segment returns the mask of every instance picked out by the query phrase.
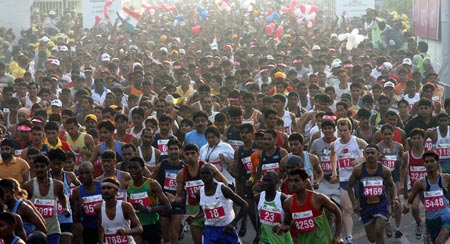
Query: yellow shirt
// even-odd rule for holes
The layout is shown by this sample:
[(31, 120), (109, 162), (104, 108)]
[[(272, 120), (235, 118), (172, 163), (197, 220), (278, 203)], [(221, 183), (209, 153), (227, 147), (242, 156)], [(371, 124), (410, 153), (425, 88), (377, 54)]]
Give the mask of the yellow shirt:
[(12, 156), (12, 158), (9, 163), (5, 164), (2, 159), (1, 161), (0, 159), (0, 178), (4, 179), (7, 178), (12, 178), (17, 180), (21, 185), (23, 182), (23, 172), (28, 169), (30, 168), (30, 167), (26, 161), (20, 158), (18, 158), (14, 156)]
[(185, 93), (183, 90), (181, 87), (182, 86), (178, 86), (176, 89), (176, 93), (178, 93), (181, 97), (185, 97), (186, 98), (191, 94), (195, 92), (196, 92), (196, 90), (189, 86), (188, 90)]

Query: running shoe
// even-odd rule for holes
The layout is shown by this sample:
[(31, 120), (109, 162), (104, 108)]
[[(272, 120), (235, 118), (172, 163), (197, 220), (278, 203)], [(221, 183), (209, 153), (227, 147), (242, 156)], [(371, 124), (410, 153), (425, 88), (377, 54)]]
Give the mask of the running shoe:
[(422, 234), (423, 228), (422, 222), (419, 222), (416, 227), (415, 233), (416, 237), (416, 239), (420, 240), (422, 238)]
[(391, 224), (390, 222), (386, 222), (385, 231), (386, 236), (388, 237), (392, 237), (393, 233)]
[(432, 244), (431, 237), (428, 235), (424, 235), (423, 239), (423, 243), (426, 244)]
[(238, 233), (239, 237), (244, 237), (246, 235), (247, 229), (247, 228), (245, 223), (242, 223)]
[(397, 238), (397, 239), (402, 237), (403, 235), (403, 233), (401, 231), (397, 230), (395, 232), (395, 238)]

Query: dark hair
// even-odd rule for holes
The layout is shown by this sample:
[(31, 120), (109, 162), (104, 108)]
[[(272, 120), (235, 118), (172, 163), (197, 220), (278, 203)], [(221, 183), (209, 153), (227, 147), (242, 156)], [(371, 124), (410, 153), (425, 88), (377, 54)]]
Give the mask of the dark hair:
[(66, 160), (76, 160), (76, 156), (74, 152), (70, 151), (68, 151), (64, 154), (66, 154)]
[(265, 129), (264, 134), (271, 134), (275, 140), (277, 138), (277, 134), (275, 130), (266, 130)]
[(371, 112), (369, 110), (362, 108), (358, 110), (357, 115), (358, 118), (369, 118), (371, 116)]
[(167, 122), (171, 123), (173, 120), (171, 116), (167, 114), (162, 114), (159, 118), (159, 123), (163, 122)]
[(173, 145), (176, 145), (180, 148), (182, 148), (181, 142), (177, 139), (173, 138), (175, 139), (170, 139), (167, 144), (167, 146), (168, 148)]
[(50, 162), (47, 156), (39, 154), (38, 154), (34, 160), (34, 164), (38, 163), (42, 163), (48, 166)]
[(252, 124), (248, 123), (244, 123), (239, 127), (239, 131), (241, 132), (247, 130), (251, 132), (252, 133), (254, 133), (255, 129), (255, 128)]
[(46, 123), (44, 127), (45, 132), (46, 131), (50, 130), (54, 130), (59, 131), (59, 126), (55, 123), (57, 122), (50, 121)]
[(66, 124), (71, 124), (76, 126), (80, 125), (79, 124), (76, 118), (74, 117), (70, 117), (72, 118), (68, 118), (65, 123)]
[(280, 102), (284, 104), (286, 101), (286, 96), (280, 94), (276, 94), (273, 96), (273, 100), (280, 100)]
[(395, 131), (394, 127), (390, 124), (386, 124), (388, 123), (384, 124), (381, 128), (381, 130), (382, 134), (385, 130), (391, 130), (392, 132), (396, 132)]
[(9, 212), (3, 212), (1, 213), (0, 214), (0, 220), (6, 221), (5, 222), (9, 225), (16, 225), (17, 223), (15, 218), (13, 214)]
[(208, 119), (208, 114), (207, 116), (206, 112), (202, 111), (198, 111), (194, 113), (193, 116), (193, 120), (194, 122), (197, 118), (201, 118), (202, 117), (206, 119), (207, 121)]
[(100, 122), (97, 127), (98, 127), (98, 131), (99, 130), (102, 128), (106, 128), (108, 131), (113, 132), (115, 130), (115, 126), (114, 125), (111, 121), (107, 120), (103, 120), (105, 121)]
[(234, 117), (238, 117), (242, 116), (242, 109), (240, 107), (236, 106), (231, 106), (229, 109), (229, 114), (230, 118)]
[(185, 145), (183, 149), (183, 151), (194, 151), (198, 153), (199, 151), (199, 149), (197, 145), (193, 143), (189, 143)]
[(412, 137), (416, 135), (419, 135), (424, 138), (425, 136), (425, 130), (420, 128), (415, 128), (411, 130), (410, 133), (410, 137)]
[(424, 99), (420, 99), (418, 103), (418, 107), (419, 107), (423, 106), (432, 107), (432, 102), (430, 100)]
[(66, 153), (61, 149), (59, 148), (54, 148), (50, 150), (47, 155), (49, 160), (52, 161), (56, 160), (58, 159), (62, 161), (66, 161), (67, 159)]
[(205, 131), (205, 137), (206, 137), (208, 133), (213, 133), (216, 137), (220, 138), (220, 132), (219, 128), (218, 128), (215, 126), (209, 126)]
[(309, 177), (306, 171), (305, 170), (305, 169), (300, 168), (296, 168), (291, 170), (290, 169), (289, 174), (290, 176), (299, 175), (300, 177), (303, 181), (307, 179)]
[(302, 145), (304, 143), (304, 139), (303, 135), (297, 132), (293, 132), (295, 133), (290, 134), (288, 138), (288, 141), (294, 141), (298, 140)]
[(137, 150), (135, 145), (130, 143), (127, 143), (123, 145), (122, 144), (121, 149), (122, 151), (127, 148), (132, 148), (135, 153)]
[(135, 157), (137, 156), (133, 157), (128, 161), (131, 162), (138, 162), (143, 169), (145, 167), (145, 163), (143, 159), (139, 157)]
[(132, 110), (131, 114), (132, 116), (136, 114), (142, 116), (140, 117), (145, 117), (145, 113), (144, 109), (141, 108), (141, 107), (137, 107), (133, 109)]
[(427, 150), (427, 151), (423, 153), (422, 159), (426, 159), (424, 158), (427, 157), (432, 156), (435, 160), (439, 162), (439, 153), (438, 155), (435, 151), (431, 150)]
[(114, 159), (115, 161), (116, 157), (116, 153), (114, 151), (110, 150), (105, 150), (101, 155), (101, 159)]

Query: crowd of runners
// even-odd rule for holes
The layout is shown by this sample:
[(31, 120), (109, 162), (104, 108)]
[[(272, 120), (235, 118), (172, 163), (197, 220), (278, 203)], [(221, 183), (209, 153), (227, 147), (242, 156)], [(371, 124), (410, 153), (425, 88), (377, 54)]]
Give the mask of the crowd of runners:
[[(411, 34), (405, 16), (371, 9), (362, 17), (328, 16), (319, 11), (312, 21), (301, 21), (291, 12), (274, 3), (273, 9), (263, 3), (252, 5), (251, 10), (244, 10), (230, 1), (220, 1), (203, 9), (191, 4), (152, 8), (144, 13), (133, 30), (125, 29), (126, 23), (99, 18), (92, 29), (82, 29), (81, 16), (74, 12), (33, 14), (32, 27), (16, 37), (12, 31), (0, 27), (0, 83), (1, 87), (0, 112), (0, 237), (4, 243), (96, 244), (147, 243), (181, 243), (185, 230), (189, 228), (194, 244), (237, 243), (254, 228), (254, 243), (269, 244), (300, 243), (304, 244), (353, 243), (353, 220), (363, 222), (369, 243), (384, 243), (385, 238), (400, 238), (404, 236), (401, 218), (411, 210), (416, 224), (415, 237), (426, 243), (445, 243), (449, 237), (450, 215), (448, 188), (450, 181), (450, 99), (446, 99), (428, 51), (428, 45)], [(355, 45), (350, 32), (355, 28), (365, 38)], [(233, 9), (230, 13), (220, 8), (225, 4)], [(271, 23), (283, 27), (273, 30)]]

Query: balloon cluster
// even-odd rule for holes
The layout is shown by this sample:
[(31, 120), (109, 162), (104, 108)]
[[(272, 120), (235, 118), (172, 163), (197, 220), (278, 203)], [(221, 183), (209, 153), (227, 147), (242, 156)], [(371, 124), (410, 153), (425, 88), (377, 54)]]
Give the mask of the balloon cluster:
[(271, 36), (273, 35), (278, 38), (282, 37), (284, 30), (285, 29), (281, 26), (278, 26), (278, 29), (274, 23), (271, 23), (267, 25), (265, 29), (267, 34), (267, 35)]
[(400, 15), (397, 11), (393, 11), (389, 13), (394, 21), (400, 21), (402, 23), (403, 31), (409, 31), (410, 29), (408, 17), (406, 14), (402, 14)]
[(229, 6), (229, 1), (231, 0), (215, 0), (215, 4), (216, 4), (219, 10), (224, 10), (222, 11), (230, 12), (232, 9), (230, 5)]
[(202, 24), (203, 23), (209, 15), (208, 11), (204, 9), (200, 6), (196, 6), (198, 7), (196, 9), (200, 17), (199, 20)]
[(365, 39), (364, 35), (360, 35), (358, 29), (353, 29), (351, 33), (339, 34), (338, 36), (338, 40), (341, 41), (347, 40), (346, 47), (346, 49), (350, 51), (351, 50), (354, 48), (357, 48), (360, 43)]
[(305, 3), (301, 3), (299, 7), (292, 12), (295, 14), (297, 21), (298, 24), (303, 24), (301, 23), (306, 22), (308, 28), (311, 28), (315, 22), (316, 15), (319, 10), (317, 6), (313, 5), (313, 3), (309, 2)]

